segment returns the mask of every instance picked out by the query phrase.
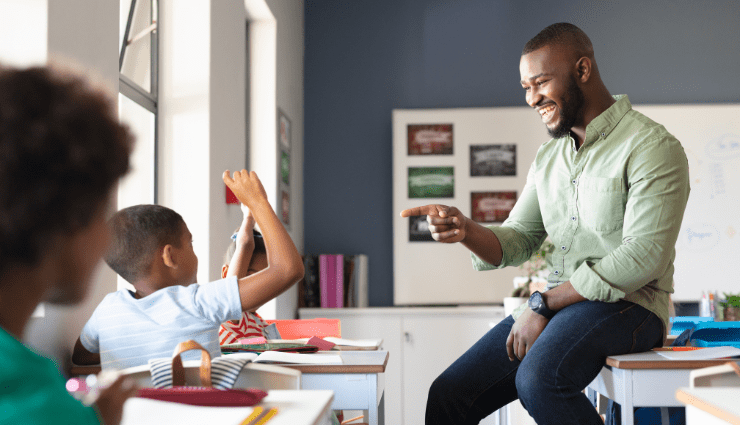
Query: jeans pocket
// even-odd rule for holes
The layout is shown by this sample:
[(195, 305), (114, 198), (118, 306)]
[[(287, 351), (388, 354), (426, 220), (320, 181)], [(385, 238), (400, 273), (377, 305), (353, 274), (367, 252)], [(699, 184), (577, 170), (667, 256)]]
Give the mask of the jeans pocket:
[[(633, 332), (633, 337), (632, 346), (629, 352), (630, 353), (647, 351), (655, 347), (657, 339), (662, 336), (662, 326), (659, 320), (655, 314), (649, 311), (647, 316)], [(658, 326), (656, 328), (656, 321)]]

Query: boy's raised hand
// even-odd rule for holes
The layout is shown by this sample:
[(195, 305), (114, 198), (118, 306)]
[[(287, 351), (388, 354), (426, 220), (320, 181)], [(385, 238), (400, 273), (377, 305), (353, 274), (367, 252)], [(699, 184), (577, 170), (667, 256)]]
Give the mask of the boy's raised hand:
[(460, 242), (465, 239), (467, 219), (456, 207), (436, 204), (432, 204), (404, 210), (400, 213), (401, 217), (406, 217), (423, 215), (427, 215), (427, 219), (432, 237), (437, 241), (445, 243), (453, 243)]
[(226, 170), (223, 174), (223, 181), (232, 191), (240, 202), (251, 209), (255, 206), (254, 203), (257, 199), (267, 200), (266, 192), (257, 175), (254, 171), (250, 172), (246, 170), (235, 171), (232, 178), (230, 171)]

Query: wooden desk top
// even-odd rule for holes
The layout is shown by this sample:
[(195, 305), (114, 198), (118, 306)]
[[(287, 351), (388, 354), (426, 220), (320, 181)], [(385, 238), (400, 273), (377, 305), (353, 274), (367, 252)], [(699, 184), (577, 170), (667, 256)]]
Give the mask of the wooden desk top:
[(690, 369), (701, 368), (720, 365), (727, 363), (731, 359), (695, 360), (671, 360), (664, 357), (653, 351), (647, 352), (607, 357), (606, 365), (622, 369)]
[[(325, 352), (335, 355), (339, 355), (342, 359), (342, 364), (296, 364), (276, 363), (276, 365), (295, 369), (305, 373), (384, 373), (387, 365), (389, 355), (388, 351), (383, 351), (375, 350), (373, 351), (337, 351)], [(100, 373), (101, 368), (97, 365), (92, 366), (73, 366), (70, 370), (70, 376), (77, 376)], [(303, 354), (307, 356), (320, 354)]]
[(687, 405), (691, 405), (731, 424), (740, 425), (740, 404), (737, 403), (740, 398), (740, 387), (704, 387), (702, 388), (679, 388), (676, 393), (676, 398), (680, 401)]
[[(339, 352), (331, 352), (332, 354), (339, 355), (342, 359), (342, 364), (324, 364), (316, 365), (275, 363), (277, 365), (298, 370), (304, 373), (372, 373), (384, 373), (387, 365), (389, 355), (388, 351), (341, 351)], [(313, 354), (304, 354), (308, 356)]]

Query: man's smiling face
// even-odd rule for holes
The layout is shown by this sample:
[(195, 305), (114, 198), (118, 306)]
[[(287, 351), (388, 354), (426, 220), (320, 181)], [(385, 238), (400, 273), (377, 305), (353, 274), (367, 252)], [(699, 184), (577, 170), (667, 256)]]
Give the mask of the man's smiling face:
[(545, 46), (521, 57), (520, 64), (521, 83), (526, 93), (525, 97), (527, 103), (538, 111), (551, 137), (558, 138), (568, 135), (572, 127), (582, 121), (582, 115), (584, 103), (584, 95), (573, 74), (573, 66), (576, 61), (571, 61), (571, 55), (558, 46)]

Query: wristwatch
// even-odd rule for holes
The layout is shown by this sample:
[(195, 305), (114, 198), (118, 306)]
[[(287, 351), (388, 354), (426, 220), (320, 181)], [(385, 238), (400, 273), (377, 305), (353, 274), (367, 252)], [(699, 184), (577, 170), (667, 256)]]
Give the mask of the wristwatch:
[(530, 297), (528, 303), (529, 308), (534, 312), (541, 315), (549, 320), (557, 313), (549, 309), (546, 305), (544, 299), (542, 295), (539, 291), (535, 291)]

